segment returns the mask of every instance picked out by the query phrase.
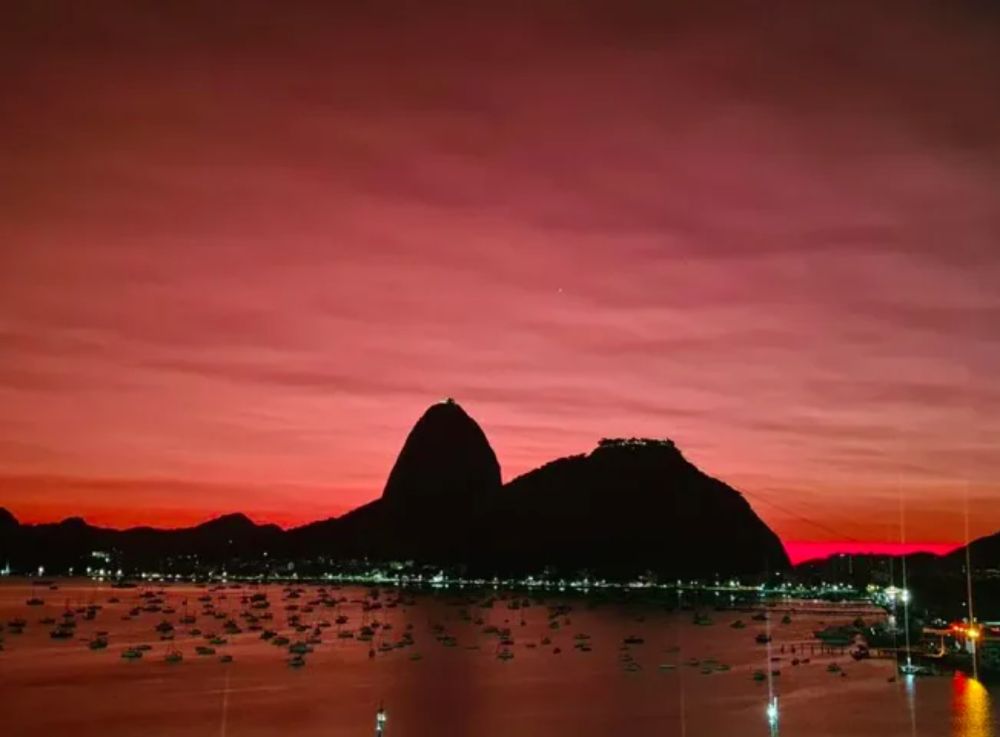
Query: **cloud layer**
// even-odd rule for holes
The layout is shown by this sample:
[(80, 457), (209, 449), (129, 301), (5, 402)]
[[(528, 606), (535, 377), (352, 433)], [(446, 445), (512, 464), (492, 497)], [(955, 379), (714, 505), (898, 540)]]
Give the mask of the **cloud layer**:
[(0, 501), (37, 519), (91, 512), (107, 522), (174, 522), (235, 509), (286, 522), (333, 514), (377, 495), (408, 428), (429, 402), (453, 395), (481, 422), (510, 478), (552, 457), (589, 449), (601, 435), (671, 436), (701, 467), (740, 488), (785, 539), (899, 540), (900, 501), (913, 539), (961, 540), (968, 497), (974, 534), (1000, 529), (998, 319), (1000, 310), (1000, 63), (998, 20), (986, 4), (790, 3), (765, 15), (751, 5), (576, 4), (441, 10), (396, 1), (346, 13), (327, 4), (277, 10), (269, 3), (243, 3), (236, 15), (207, 4), (153, 10), (130, 3), (20, 5), (0, 50), (13, 73), (0, 102), (0, 351)]

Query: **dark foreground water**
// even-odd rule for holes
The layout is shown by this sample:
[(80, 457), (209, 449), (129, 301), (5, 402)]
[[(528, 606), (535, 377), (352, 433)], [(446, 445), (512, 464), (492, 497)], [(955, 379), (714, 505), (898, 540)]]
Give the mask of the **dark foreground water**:
[[(516, 610), (504, 599), (487, 608), (460, 602), (465, 593), (418, 594), (407, 603), (362, 613), (368, 590), (357, 588), (328, 589), (327, 597), (348, 599), (336, 607), (307, 604), (320, 596), (317, 587), (304, 586), (296, 598), (279, 586), (217, 590), (187, 586), (165, 587), (162, 599), (174, 613), (148, 612), (123, 620), (131, 608), (147, 603), (142, 589), (118, 590), (95, 584), (62, 581), (56, 592), (13, 581), (0, 585), (0, 620), (4, 625), (0, 670), (0, 736), (167, 737), (372, 736), (375, 711), (381, 701), (389, 714), (387, 737), (572, 737), (773, 735), (764, 714), (770, 688), (779, 697), (780, 720), (776, 733), (788, 737), (858, 736), (997, 737), (998, 694), (963, 676), (890, 681), (895, 665), (886, 659), (855, 662), (847, 655), (821, 655), (802, 648), (820, 625), (851, 621), (853, 614), (803, 613), (801, 602), (788, 625), (772, 612), (769, 624), (750, 620), (750, 613), (711, 611), (712, 625), (695, 625), (691, 612), (670, 613), (656, 608), (607, 604), (592, 608), (575, 599), (567, 616), (549, 617), (557, 596)], [(258, 624), (295, 640), (314, 636), (319, 623), (318, 641), (300, 669), (288, 666), (289, 653), (246, 628), (245, 610), (274, 617)], [(52, 639), (43, 618), (60, 620), (66, 607), (102, 606), (92, 621), (76, 615), (76, 631), (70, 639)], [(222, 633), (225, 620), (205, 613), (207, 595), (214, 610), (237, 621), (244, 631), (227, 637), (212, 656), (195, 654), (208, 635)], [(337, 632), (381, 622), (371, 643), (339, 637)], [(242, 599), (253, 593), (267, 593), (270, 608), (253, 610)], [(122, 650), (141, 643), (153, 646), (137, 661), (123, 660)], [(176, 625), (173, 641), (163, 641), (154, 627), (165, 619)], [(108, 648), (90, 651), (87, 644), (99, 630), (108, 632)], [(770, 650), (753, 639), (768, 625), (774, 637)], [(502, 645), (490, 626), (511, 629), (512, 644)], [(8, 622), (15, 617), (28, 620), (23, 634), (11, 634)], [(297, 633), (286, 621), (296, 613), (309, 629)], [(768, 681), (754, 681), (754, 670), (781, 671)], [(184, 661), (170, 664), (163, 659), (169, 650), (179, 650)], [(414, 644), (395, 647), (409, 630)], [(25, 605), (33, 594), (46, 602), (40, 606)], [(197, 617), (193, 625), (178, 622), (184, 613)], [(629, 635), (643, 638), (642, 644), (623, 645)], [(729, 627), (737, 617), (747, 622), (744, 630)], [(384, 605), (396, 595), (387, 588), (380, 599)], [(844, 675), (827, 670), (831, 661), (842, 667)], [(791, 665), (792, 658), (810, 658), (807, 664)], [(508, 661), (496, 657), (504, 650), (514, 654)], [(590, 652), (574, 646), (588, 641)]]

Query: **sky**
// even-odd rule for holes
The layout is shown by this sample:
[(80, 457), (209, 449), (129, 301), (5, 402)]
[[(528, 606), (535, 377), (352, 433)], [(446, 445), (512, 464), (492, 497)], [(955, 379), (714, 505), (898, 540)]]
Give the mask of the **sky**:
[(788, 544), (834, 546), (934, 543), (943, 548), (1000, 529), (1000, 17), (989, 2), (564, 3), (139, 3), (13, 2), (0, 37), (0, 285), (0, 503), (26, 522), (80, 515), (97, 524), (179, 526), (234, 511), (288, 526), (338, 514), (378, 496), (407, 431), (430, 403), (452, 396), (483, 426), (507, 480), (558, 456), (589, 451), (604, 436), (670, 437), (698, 467), (738, 488)]

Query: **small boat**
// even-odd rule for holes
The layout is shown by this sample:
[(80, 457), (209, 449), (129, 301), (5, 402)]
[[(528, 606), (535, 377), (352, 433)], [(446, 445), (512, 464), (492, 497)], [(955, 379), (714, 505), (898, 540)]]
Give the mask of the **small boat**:
[(923, 676), (932, 674), (932, 670), (926, 666), (914, 664), (910, 662), (899, 665), (899, 672), (904, 675), (911, 676)]
[(26, 603), (27, 606), (43, 606), (45, 601), (37, 597), (32, 597), (27, 600)]
[(742, 620), (738, 619), (731, 623), (730, 627), (734, 629), (743, 629), (747, 626)]
[(759, 644), (765, 644), (770, 643), (772, 639), (771, 636), (765, 633), (758, 633), (755, 637), (755, 641)]
[(644, 643), (644, 638), (634, 635), (629, 636), (624, 638), (622, 642), (626, 645), (636, 645)]
[(133, 648), (128, 648), (122, 652), (121, 657), (127, 660), (137, 660), (142, 658), (144, 652), (137, 648), (131, 647)]
[(89, 641), (88, 645), (89, 649), (93, 650), (97, 650), (106, 649), (108, 645), (108, 639), (101, 637), (97, 637)]
[(182, 662), (183, 656), (181, 652), (176, 650), (172, 650), (166, 654), (164, 659), (166, 663), (170, 664), (174, 664)]

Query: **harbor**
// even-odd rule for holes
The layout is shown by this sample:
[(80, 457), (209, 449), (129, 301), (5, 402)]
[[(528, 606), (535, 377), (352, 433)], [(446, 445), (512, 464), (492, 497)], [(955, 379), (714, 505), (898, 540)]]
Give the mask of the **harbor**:
[[(829, 602), (794, 601), (780, 606), (684, 609), (622, 599), (605, 600), (521, 591), (427, 591), (317, 584), (157, 584), (127, 588), (70, 579), (42, 588), (20, 580), (0, 584), (1, 664), (6, 680), (0, 698), (12, 735), (63, 734), (68, 723), (101, 722), (103, 736), (131, 735), (138, 726), (153, 735), (268, 735), (291, 730), (303, 735), (494, 735), (575, 732), (586, 737), (646, 729), (665, 734), (717, 734), (739, 728), (748, 734), (841, 735), (851, 713), (870, 713), (863, 735), (909, 734), (909, 708), (920, 717), (916, 734), (982, 737), (954, 727), (957, 709), (963, 719), (995, 719), (996, 701), (987, 688), (961, 669), (938, 677), (903, 676), (890, 656), (856, 658), (858, 609), (864, 610), (866, 628), (885, 621), (886, 610), (849, 603), (837, 617)], [(831, 639), (834, 632), (854, 632), (850, 643)], [(52, 699), (66, 708), (45, 708)]]

